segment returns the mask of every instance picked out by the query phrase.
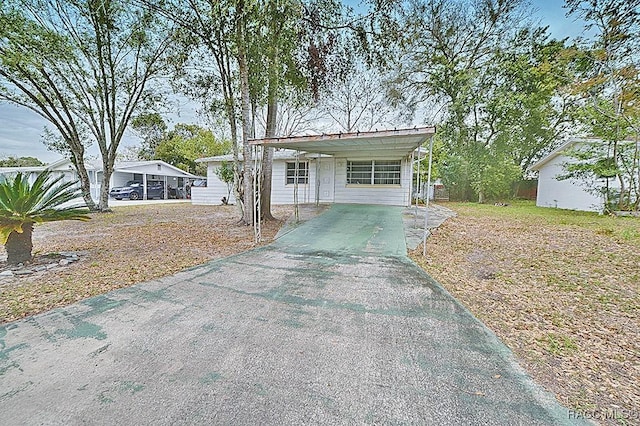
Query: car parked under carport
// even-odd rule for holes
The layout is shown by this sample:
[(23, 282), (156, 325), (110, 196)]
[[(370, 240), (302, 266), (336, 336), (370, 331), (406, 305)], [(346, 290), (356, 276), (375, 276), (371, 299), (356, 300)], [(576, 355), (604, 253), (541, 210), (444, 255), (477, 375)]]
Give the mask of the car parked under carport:
[[(117, 200), (122, 200), (124, 197), (132, 200), (144, 199), (144, 192), (143, 183), (138, 181), (129, 181), (122, 187), (111, 188), (109, 195)], [(147, 181), (147, 188), (146, 199), (165, 199), (165, 192), (164, 183), (161, 181)], [(168, 198), (175, 197), (177, 191), (169, 186), (167, 194)]]

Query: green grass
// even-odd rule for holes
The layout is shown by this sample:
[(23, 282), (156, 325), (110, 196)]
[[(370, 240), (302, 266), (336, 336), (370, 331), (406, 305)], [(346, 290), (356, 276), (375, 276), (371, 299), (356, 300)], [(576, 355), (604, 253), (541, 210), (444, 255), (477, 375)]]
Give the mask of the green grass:
[(543, 223), (547, 225), (572, 226), (589, 229), (598, 234), (609, 236), (620, 242), (631, 243), (640, 246), (640, 218), (627, 216), (621, 217), (602, 215), (597, 213), (539, 207), (535, 206), (535, 202), (518, 200), (510, 202), (508, 206), (502, 207), (491, 204), (484, 204), (464, 202), (454, 202), (445, 204), (453, 207), (460, 215), (475, 217), (490, 217), (500, 219), (525, 221), (535, 223)]
[(578, 348), (578, 347), (574, 339), (568, 336), (563, 335), (555, 333), (548, 333), (543, 340), (543, 344), (550, 353), (557, 356), (560, 355), (567, 355), (575, 352)]

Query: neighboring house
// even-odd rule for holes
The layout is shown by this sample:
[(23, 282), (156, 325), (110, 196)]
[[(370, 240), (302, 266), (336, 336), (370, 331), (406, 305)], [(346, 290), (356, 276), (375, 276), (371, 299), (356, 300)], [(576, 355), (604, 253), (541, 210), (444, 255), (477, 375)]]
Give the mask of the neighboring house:
[[(17, 167), (0, 167), (0, 181), (10, 177), (15, 177), (16, 174), (20, 172), (27, 176), (29, 182), (33, 183), (38, 175), (44, 171), (49, 170), (53, 178), (63, 176), (63, 181), (77, 181), (78, 177), (77, 173), (71, 161), (67, 159), (62, 159), (43, 166)], [(98, 185), (102, 178), (102, 171), (96, 171), (95, 165), (87, 164), (87, 170), (91, 184), (92, 190), (92, 197), (97, 198), (98, 191), (94, 197), (94, 186)]]
[(573, 178), (565, 179), (558, 179), (559, 176), (566, 175), (565, 165), (576, 162), (575, 158), (567, 155), (567, 151), (585, 143), (602, 143), (600, 139), (586, 138), (571, 140), (549, 154), (533, 165), (529, 169), (538, 172), (538, 183), (536, 205), (542, 207), (549, 207), (574, 210), (602, 212), (604, 208), (604, 197), (590, 190), (594, 183)]
[[(110, 180), (110, 188), (119, 187), (123, 186), (129, 181), (137, 181), (143, 183), (143, 188), (147, 188), (149, 182), (163, 182), (166, 192), (170, 188), (176, 189), (177, 198), (186, 198), (187, 194), (186, 188), (189, 182), (199, 177), (160, 160), (151, 160), (149, 161), (121, 162), (115, 164), (113, 173)], [(168, 194), (165, 194), (164, 198), (168, 198)]]
[[(296, 175), (296, 156), (298, 163), (298, 203), (309, 203), (313, 202), (375, 204), (411, 206), (412, 163), (414, 151), (434, 134), (435, 128), (423, 128), (340, 134), (317, 135), (282, 138), (263, 139), (250, 141), (253, 146), (270, 146), (275, 148), (272, 172), (271, 204), (293, 204)], [(232, 161), (232, 155), (201, 158), (197, 161), (207, 164), (207, 187), (192, 187), (192, 200), (193, 204), (220, 204), (222, 197), (227, 197), (227, 187), (216, 175), (215, 171), (225, 161)], [(235, 199), (232, 193), (230, 202), (234, 203)]]
[[(199, 177), (159, 160), (150, 160), (152, 161), (120, 162), (115, 164), (114, 171), (110, 179), (109, 187), (111, 188), (125, 185), (129, 181), (149, 182), (160, 181), (164, 183), (164, 187), (178, 189), (178, 193), (185, 197), (188, 182)], [(63, 159), (44, 166), (34, 167), (10, 167), (0, 168), (0, 179), (14, 176), (19, 172), (28, 175), (29, 181), (33, 182), (38, 174), (45, 170), (50, 170), (54, 177), (62, 175), (64, 181), (78, 181), (78, 175), (71, 161), (67, 159)], [(85, 164), (89, 176), (91, 195), (94, 200), (98, 201), (103, 178), (102, 164), (88, 162)]]

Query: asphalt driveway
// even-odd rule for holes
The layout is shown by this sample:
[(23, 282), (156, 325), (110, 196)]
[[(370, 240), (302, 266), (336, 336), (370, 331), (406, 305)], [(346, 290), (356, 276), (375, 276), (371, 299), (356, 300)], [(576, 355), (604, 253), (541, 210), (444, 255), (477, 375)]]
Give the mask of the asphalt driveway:
[(407, 258), (400, 208), (369, 206), (337, 205), (288, 233), (269, 246), (200, 266), (173, 276), (127, 288), (0, 327), (0, 421), (5, 425), (30, 424), (274, 424), (497, 424), (549, 425), (573, 424), (570, 413), (532, 383), (515, 362), (509, 350), (434, 281)]

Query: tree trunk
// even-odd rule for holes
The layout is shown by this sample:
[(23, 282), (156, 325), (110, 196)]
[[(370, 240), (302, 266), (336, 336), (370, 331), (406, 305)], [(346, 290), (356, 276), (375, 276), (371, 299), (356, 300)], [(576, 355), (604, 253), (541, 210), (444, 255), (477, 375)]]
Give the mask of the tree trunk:
[[(86, 168), (83, 157), (84, 155), (84, 151), (78, 152), (71, 150), (71, 160), (77, 172), (80, 181), (80, 185), (82, 197), (85, 203), (89, 210), (93, 212), (98, 211), (98, 208), (95, 203), (91, 195), (91, 191), (90, 180)], [(83, 146), (78, 143), (77, 146)]]
[(110, 210), (108, 203), (109, 199), (109, 186), (110, 178), (113, 172), (113, 167), (108, 167), (108, 164), (104, 164), (105, 163), (103, 160), (103, 181), (100, 189), (99, 200), (99, 204), (98, 208), (100, 212), (109, 212)]
[[(272, 173), (272, 168), (274, 151), (274, 147), (265, 147), (263, 151), (262, 160), (262, 177), (261, 200), (261, 215), (264, 220), (274, 220), (271, 210)], [(269, 103), (267, 109), (266, 136), (268, 138), (275, 137), (276, 131), (277, 105), (277, 99), (275, 94), (269, 93)]]
[(5, 244), (5, 248), (7, 253), (7, 264), (16, 264), (26, 262), (32, 260), (32, 250), (33, 246), (32, 242), (33, 224), (31, 223), (23, 224), (23, 232), (19, 233), (15, 231), (11, 232)]
[[(279, 76), (279, 49), (274, 45), (268, 71), (267, 108), (267, 113), (265, 135), (266, 138), (272, 138), (276, 136), (277, 128), (278, 102)], [(272, 147), (265, 147), (263, 151), (262, 160), (262, 176), (261, 199), (261, 217), (265, 220), (274, 220), (271, 210), (272, 169), (274, 150)]]
[(261, 199), (261, 217), (265, 220), (275, 220), (271, 212), (271, 201), (272, 179), (272, 168), (274, 151), (274, 147), (265, 147), (262, 154), (262, 176)]
[(244, 192), (243, 196), (244, 200), (243, 222), (247, 225), (252, 225), (254, 217), (253, 199), (255, 195), (253, 192), (253, 184), (251, 162), (252, 157), (251, 148), (249, 144), (249, 137), (251, 129), (249, 80), (248, 73), (248, 65), (246, 53), (247, 47), (245, 37), (245, 32), (244, 1), (239, 1), (237, 13), (239, 17), (236, 31), (238, 51), (237, 58), (240, 77), (241, 101), (242, 125), (243, 159), (243, 182)]

